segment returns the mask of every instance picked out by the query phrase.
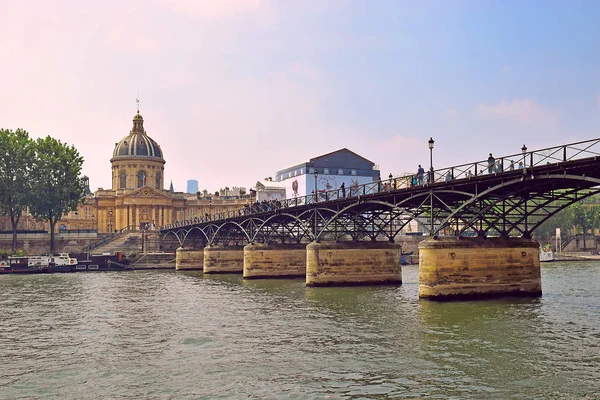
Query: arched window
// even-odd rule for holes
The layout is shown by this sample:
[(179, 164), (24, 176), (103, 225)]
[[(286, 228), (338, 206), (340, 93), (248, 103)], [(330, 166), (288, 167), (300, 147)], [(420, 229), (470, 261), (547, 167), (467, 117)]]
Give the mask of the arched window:
[(137, 175), (138, 181), (138, 188), (143, 186), (146, 185), (146, 172), (142, 170), (140, 171), (139, 171)]
[(119, 188), (124, 189), (126, 188), (126, 172), (124, 171), (122, 171), (119, 176)]
[(156, 189), (161, 189), (161, 175), (162, 174), (158, 173), (156, 175)]

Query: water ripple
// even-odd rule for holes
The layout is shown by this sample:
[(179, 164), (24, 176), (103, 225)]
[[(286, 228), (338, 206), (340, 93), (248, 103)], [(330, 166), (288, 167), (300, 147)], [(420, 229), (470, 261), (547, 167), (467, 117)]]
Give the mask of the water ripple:
[(2, 398), (93, 399), (97, 398), (146, 399), (371, 399), (394, 398), (484, 399), (600, 398), (600, 324), (597, 311), (600, 307), (600, 264), (556, 264), (542, 270), (544, 296), (540, 299), (514, 299), (473, 302), (439, 303), (417, 300), (417, 267), (404, 267), (402, 287), (305, 288), (303, 280), (243, 281), (239, 275), (205, 276), (196, 272), (136, 271), (132, 273), (74, 274), (0, 276), (0, 341)]

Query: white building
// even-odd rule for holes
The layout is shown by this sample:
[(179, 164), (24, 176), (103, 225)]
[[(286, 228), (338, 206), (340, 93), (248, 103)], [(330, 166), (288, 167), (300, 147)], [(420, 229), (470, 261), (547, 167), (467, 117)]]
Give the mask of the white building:
[(261, 180), (256, 183), (256, 197), (257, 201), (261, 202), (264, 200), (269, 201), (273, 200), (277, 200), (281, 201), (286, 199), (286, 190), (285, 186), (281, 183), (268, 180)]
[(339, 189), (344, 182), (348, 195), (352, 195), (353, 190), (357, 190), (359, 185), (377, 181), (380, 176), (380, 171), (376, 169), (374, 163), (347, 149), (343, 148), (339, 150), (313, 158), (306, 162), (278, 171), (275, 180), (285, 188), (287, 199), (306, 196), (316, 191), (321, 192)]

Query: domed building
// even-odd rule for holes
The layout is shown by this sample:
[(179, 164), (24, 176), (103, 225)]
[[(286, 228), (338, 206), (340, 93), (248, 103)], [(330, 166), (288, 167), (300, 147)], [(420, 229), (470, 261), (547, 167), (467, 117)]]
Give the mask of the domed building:
[(100, 233), (112, 232), (124, 230), (157, 229), (161, 226), (198, 217), (240, 209), (253, 200), (248, 196), (202, 196), (173, 191), (172, 187), (168, 190), (164, 188), (164, 171), (165, 161), (160, 145), (147, 134), (144, 128), (144, 120), (138, 111), (133, 118), (133, 126), (128, 135), (116, 143), (110, 161), (111, 165), (112, 189), (99, 189), (93, 194), (89, 194), (76, 212), (72, 212), (60, 222), (62, 228), (69, 230), (82, 229), (95, 229)]
[(129, 135), (116, 144), (111, 160), (112, 168), (112, 186), (113, 190), (120, 189), (135, 189), (144, 186), (149, 186), (156, 189), (163, 189), (164, 183), (164, 166), (165, 162), (159, 145), (151, 138), (146, 133), (143, 126), (143, 119), (139, 112), (133, 118), (134, 125)]

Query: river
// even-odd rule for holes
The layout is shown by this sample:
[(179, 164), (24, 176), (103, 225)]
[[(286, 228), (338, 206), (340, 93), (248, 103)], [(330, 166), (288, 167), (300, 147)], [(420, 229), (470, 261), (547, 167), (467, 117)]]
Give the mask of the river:
[(418, 299), (418, 267), (403, 267), (403, 286), (331, 288), (306, 288), (303, 280), (267, 280), (245, 281), (238, 275), (204, 275), (196, 272), (149, 271), (0, 276), (0, 399), (353, 399), (600, 399), (600, 262), (552, 263), (542, 266), (543, 297), (535, 299), (512, 299), (439, 303)]

